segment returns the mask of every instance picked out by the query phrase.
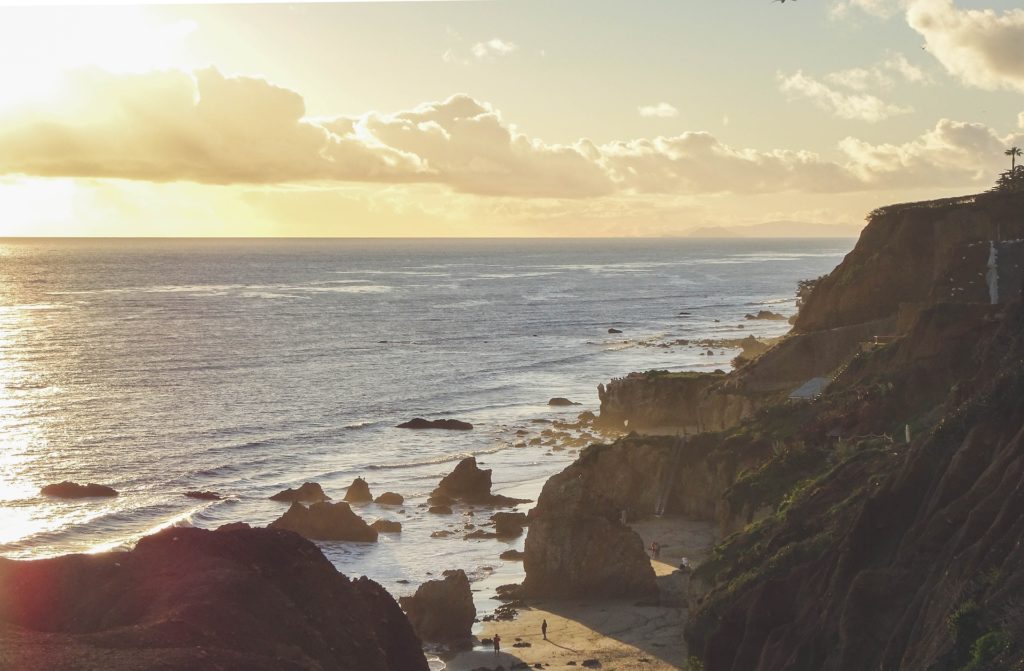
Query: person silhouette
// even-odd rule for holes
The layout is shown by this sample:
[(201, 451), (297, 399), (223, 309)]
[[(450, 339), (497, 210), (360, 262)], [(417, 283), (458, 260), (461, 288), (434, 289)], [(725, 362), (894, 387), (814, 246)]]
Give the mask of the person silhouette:
[(545, 618), (542, 622), (541, 628), (542, 634), (544, 640), (547, 640), (547, 630), (548, 626)]
[(496, 634), (493, 638), (493, 649), (496, 656), (500, 651), (500, 636)]

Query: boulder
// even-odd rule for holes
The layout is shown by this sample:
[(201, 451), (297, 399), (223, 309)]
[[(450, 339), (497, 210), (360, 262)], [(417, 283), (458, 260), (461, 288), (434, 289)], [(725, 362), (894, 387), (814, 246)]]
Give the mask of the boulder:
[(447, 505), (438, 505), (429, 507), (428, 513), (442, 515), (450, 515), (454, 513), (451, 507)]
[(749, 313), (744, 316), (746, 320), (767, 320), (784, 321), (788, 319), (785, 316), (768, 310), (760, 310), (755, 314), (751, 314)]
[(525, 513), (499, 512), (491, 516), (491, 520), (495, 525), (495, 532), (498, 537), (509, 538), (519, 537), (523, 531), (523, 527), (527, 525), (527, 517)]
[(204, 500), (221, 500), (222, 496), (216, 492), (210, 491), (189, 491), (184, 494), (184, 496), (195, 499)]
[(288, 488), (270, 497), (271, 500), (286, 502), (305, 502), (310, 503), (326, 501), (330, 499), (323, 491), (321, 487), (318, 483), (306, 482), (297, 489)]
[(91, 483), (83, 485), (68, 481), (64, 481), (59, 483), (46, 485), (41, 490), (41, 495), (63, 498), (115, 497), (118, 496), (118, 492), (112, 488), (108, 486)]
[(268, 527), (291, 530), (309, 539), (318, 540), (352, 541), (363, 542), (376, 542), (378, 533), (353, 512), (348, 504), (344, 502), (333, 503), (323, 502), (312, 504), (309, 508), (296, 501), (279, 519), (271, 523)]
[(398, 493), (392, 492), (386, 492), (375, 498), (375, 503), (383, 505), (402, 505), (404, 502), (404, 497)]
[(523, 561), (525, 554), (521, 551), (512, 549), (502, 552), (499, 556), (500, 559), (508, 561)]
[(438, 486), (432, 493), (430, 498), (431, 502), (437, 502), (445, 497), (449, 500), (458, 500), (469, 503), (492, 505), (514, 505), (529, 501), (491, 494), (491, 470), (478, 468), (475, 457), (469, 457), (461, 461), (452, 472), (441, 480)]
[(580, 405), (580, 403), (574, 402), (569, 399), (562, 397), (554, 397), (548, 400), (548, 406), (567, 406)]
[(496, 533), (488, 532), (482, 529), (478, 529), (469, 533), (464, 536), (464, 540), (483, 539), (497, 538), (498, 536)]
[(369, 526), (380, 533), (401, 533), (402, 529), (401, 522), (383, 519), (378, 519)]
[(610, 334), (621, 334), (622, 332), (621, 330), (614, 328), (609, 328), (607, 332)]
[(652, 596), (658, 593), (654, 572), (640, 536), (621, 521), (622, 509), (612, 501), (598, 485), (601, 481), (590, 472), (596, 465), (594, 448), (589, 448), (581, 459), (547, 481), (536, 506), (529, 516), (530, 530), (525, 543), (524, 568), (527, 574), (523, 584), (526, 594), (535, 598), (569, 598), (592, 597), (617, 598)]
[(472, 626), (476, 616), (469, 580), (464, 571), (460, 570), (445, 571), (444, 580), (434, 580), (423, 583), (412, 597), (404, 597), (399, 600), (401, 606), (406, 612), (413, 627), (422, 640), (431, 642), (444, 643), (464, 642), (470, 639)]
[(345, 501), (353, 503), (360, 503), (373, 501), (368, 484), (363, 478), (357, 477), (348, 488), (344, 497)]
[(380, 585), (363, 577), (353, 581), (338, 572), (314, 544), (288, 531), (234, 525), (217, 531), (173, 527), (142, 539), (132, 551), (69, 555), (37, 561), (0, 560), (0, 608), (4, 622), (0, 629), (0, 667), (12, 669), (101, 669), (105, 671), (241, 669), (257, 671), (288, 669), (335, 669), (341, 671), (428, 671), (421, 644), (397, 603)]
[(397, 428), (418, 429), (432, 429), (455, 430), (463, 431), (474, 429), (471, 423), (453, 419), (446, 419), (428, 420), (418, 417), (404, 423), (397, 425)]

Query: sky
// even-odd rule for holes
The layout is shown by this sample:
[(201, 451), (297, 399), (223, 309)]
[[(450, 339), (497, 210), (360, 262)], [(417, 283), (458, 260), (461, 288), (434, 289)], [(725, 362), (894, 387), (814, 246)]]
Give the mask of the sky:
[(1024, 9), (1007, 0), (548, 0), (443, 1), (425, 2), (76, 6), (0, 6), (0, 236), (677, 236), (693, 228), (791, 222), (862, 226), (866, 213), (883, 204), (982, 192), (1008, 164), (1004, 149), (1024, 142)]

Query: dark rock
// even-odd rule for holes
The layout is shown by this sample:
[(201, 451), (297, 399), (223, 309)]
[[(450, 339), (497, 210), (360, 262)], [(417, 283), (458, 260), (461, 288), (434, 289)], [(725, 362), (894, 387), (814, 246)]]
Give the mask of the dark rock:
[(44, 486), (41, 490), (41, 495), (63, 498), (115, 497), (118, 496), (118, 492), (112, 488), (108, 486), (91, 483), (82, 485), (68, 481)]
[(369, 526), (380, 533), (400, 533), (402, 530), (402, 524), (397, 521), (382, 519), (378, 519)]
[(467, 503), (494, 505), (513, 505), (529, 501), (491, 494), (491, 469), (479, 469), (475, 457), (469, 457), (461, 461), (452, 472), (441, 480), (438, 486), (431, 494), (431, 501), (436, 502), (447, 496), (449, 500), (460, 500)]
[(621, 334), (622, 332), (623, 331), (615, 328), (610, 328), (606, 331), (610, 334)]
[(373, 498), (367, 482), (363, 478), (357, 477), (352, 483), (347, 490), (343, 500), (352, 503), (360, 503), (371, 502)]
[(502, 552), (499, 556), (500, 559), (508, 561), (522, 561), (524, 557), (524, 553), (518, 550), (513, 549)]
[(580, 405), (580, 403), (574, 402), (569, 399), (562, 397), (554, 397), (549, 400), (548, 403), (549, 406), (567, 406)]
[[(526, 573), (524, 588), (529, 597), (543, 598), (607, 597), (611, 598), (652, 596), (658, 593), (654, 572), (640, 536), (620, 521), (623, 507), (611, 498), (624, 485), (618, 479), (632, 475), (618, 467), (607, 473), (601, 456), (614, 448), (594, 446), (584, 451), (579, 460), (548, 480), (536, 506), (529, 515), (530, 531), (526, 538), (524, 565)], [(636, 486), (650, 490), (648, 472), (641, 472)]]
[(392, 492), (386, 492), (375, 498), (375, 503), (383, 505), (402, 505), (404, 502), (404, 497), (398, 493)]
[(350, 580), (335, 569), (314, 544), (288, 531), (237, 526), (214, 531), (191, 528), (170, 528), (141, 540), (133, 551), (70, 555), (38, 561), (0, 561), (0, 610), (5, 624), (0, 628), (1, 666), (12, 669), (102, 669), (106, 671), (136, 671), (140, 669), (271, 671), (283, 669), (323, 669), (379, 671), (428, 671), (421, 644), (400, 608), (380, 585), (367, 579)]
[(471, 636), (471, 629), (476, 616), (469, 580), (463, 570), (447, 571), (443, 580), (429, 581), (421, 585), (413, 596), (400, 598), (400, 603), (417, 633), (424, 641), (444, 643), (467, 641)]
[(297, 489), (286, 489), (270, 497), (271, 500), (287, 502), (303, 502), (312, 503), (326, 501), (330, 499), (323, 491), (320, 485), (317, 483), (306, 482)]
[(467, 534), (463, 537), (465, 540), (498, 538), (497, 534), (478, 529)]
[(448, 530), (438, 530), (440, 531), (435, 531), (431, 533), (430, 538), (445, 538), (451, 536), (452, 532)]
[(522, 641), (511, 644), (513, 648), (527, 648), (532, 647), (532, 644), (528, 642)]
[(448, 419), (428, 420), (421, 418), (415, 418), (407, 422), (397, 425), (397, 428), (418, 429), (470, 430), (474, 428), (471, 423), (453, 419)]
[(768, 310), (760, 310), (755, 314), (746, 314), (744, 319), (751, 320), (771, 320), (784, 321), (788, 319), (785, 316)]
[(491, 516), (491, 521), (495, 523), (495, 531), (497, 536), (505, 538), (512, 538), (520, 536), (523, 532), (523, 528), (527, 523), (526, 513), (499, 512)]
[(326, 502), (314, 503), (308, 508), (302, 504), (296, 502), (277, 520), (271, 523), (268, 527), (291, 530), (309, 539), (366, 542), (376, 542), (378, 533), (353, 512), (346, 502), (330, 503)]
[(522, 590), (522, 586), (518, 584), (513, 583), (500, 585), (496, 589), (496, 599), (503, 601), (510, 601), (521, 600), (523, 595)]
[(210, 491), (189, 491), (184, 494), (184, 496), (195, 499), (204, 500), (222, 500), (222, 496), (216, 492)]
[(581, 666), (588, 668), (599, 668), (602, 666), (599, 660), (595, 659), (589, 659), (582, 661)]
[(429, 507), (428, 513), (442, 515), (450, 515), (454, 513), (451, 507), (447, 505), (438, 505)]

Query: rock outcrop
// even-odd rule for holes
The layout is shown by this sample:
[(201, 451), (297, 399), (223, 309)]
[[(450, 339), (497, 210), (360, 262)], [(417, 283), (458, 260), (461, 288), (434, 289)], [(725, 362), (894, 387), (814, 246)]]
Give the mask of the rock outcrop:
[(365, 578), (353, 581), (340, 574), (314, 545), (291, 532), (235, 526), (215, 532), (190, 528), (172, 528), (141, 540), (133, 551), (75, 555), (35, 561), (0, 560), (0, 667), (11, 669), (101, 669), (110, 671), (227, 669), (273, 671), (284, 669), (334, 669), (340, 671), (428, 671), (419, 640), (397, 604), (379, 585)]
[(220, 500), (223, 498), (219, 493), (211, 491), (189, 491), (184, 494), (185, 497), (201, 500)]
[(318, 483), (306, 482), (297, 489), (288, 488), (270, 497), (271, 500), (286, 502), (303, 502), (310, 503), (321, 502), (330, 500), (330, 497), (325, 494)]
[[(640, 537), (621, 521), (622, 509), (604, 494), (587, 463), (594, 457), (582, 456), (580, 460), (548, 480), (530, 517), (530, 529), (526, 539), (524, 563), (526, 575), (523, 585), (525, 593), (533, 598), (627, 597), (651, 596), (658, 592), (654, 573)], [(583, 451), (592, 454), (603, 446), (593, 446)]]
[(580, 405), (580, 403), (574, 402), (567, 398), (561, 397), (554, 397), (548, 400), (548, 406), (567, 406)]
[(352, 483), (347, 490), (343, 500), (352, 503), (361, 503), (373, 501), (373, 497), (370, 491), (368, 483), (362, 477), (357, 477)]
[(416, 429), (435, 429), (464, 431), (474, 429), (471, 423), (453, 419), (445, 419), (429, 420), (418, 417), (398, 425), (397, 428)]
[(437, 503), (455, 501), (484, 505), (514, 505), (528, 501), (504, 496), (491, 494), (492, 474), (491, 469), (479, 469), (475, 457), (469, 457), (462, 460), (451, 473), (442, 479), (431, 495), (431, 502)]
[(41, 495), (62, 498), (80, 498), (103, 497), (117, 497), (119, 492), (108, 486), (91, 483), (84, 485), (68, 481), (44, 486), (41, 490)]
[(333, 503), (325, 502), (315, 503), (308, 507), (296, 501), (281, 517), (270, 524), (270, 528), (286, 529), (297, 533), (306, 538), (317, 540), (368, 542), (376, 542), (378, 533), (350, 509), (349, 504), (344, 502)]
[(383, 505), (402, 505), (404, 502), (404, 497), (400, 494), (393, 492), (385, 492), (378, 496), (374, 501), (375, 503)]
[(528, 524), (526, 513), (508, 512), (498, 512), (491, 516), (491, 521), (494, 522), (495, 533), (497, 537), (506, 538), (514, 538), (521, 535), (524, 527)]
[(403, 597), (399, 600), (417, 634), (425, 641), (440, 643), (459, 643), (468, 641), (472, 635), (471, 630), (476, 614), (468, 578), (463, 570), (445, 571), (443, 580), (434, 580), (423, 583), (412, 597)]
[(382, 519), (378, 519), (371, 524), (370, 526), (379, 533), (401, 533), (402, 529), (402, 524), (397, 521)]

